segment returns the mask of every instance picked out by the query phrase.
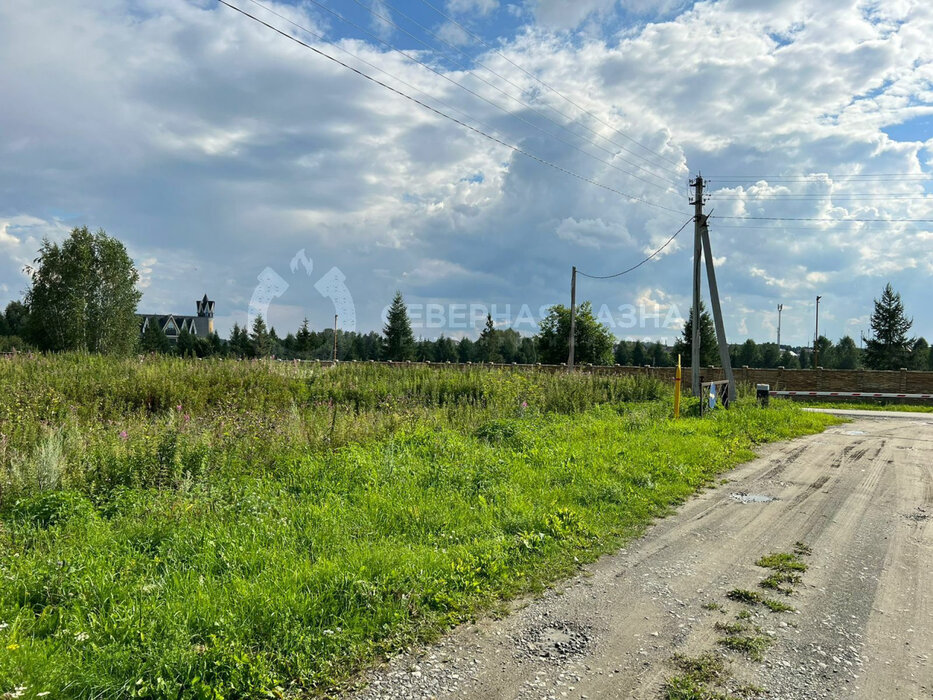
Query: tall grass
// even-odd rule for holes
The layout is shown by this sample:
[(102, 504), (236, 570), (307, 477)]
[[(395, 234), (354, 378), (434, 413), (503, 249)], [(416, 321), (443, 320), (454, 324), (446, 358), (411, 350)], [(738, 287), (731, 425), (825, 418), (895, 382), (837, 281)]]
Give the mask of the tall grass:
[(330, 369), (271, 363), (191, 362), (169, 359), (135, 361), (68, 356), (0, 361), (3, 489), (0, 520), (0, 693), (73, 698), (247, 698), (327, 693), (374, 659), (475, 614), (496, 599), (536, 589), (631, 536), (722, 470), (750, 457), (754, 443), (818, 430), (833, 419), (780, 404), (765, 412), (750, 404), (704, 419), (670, 420), (665, 387), (646, 379), (350, 365)]

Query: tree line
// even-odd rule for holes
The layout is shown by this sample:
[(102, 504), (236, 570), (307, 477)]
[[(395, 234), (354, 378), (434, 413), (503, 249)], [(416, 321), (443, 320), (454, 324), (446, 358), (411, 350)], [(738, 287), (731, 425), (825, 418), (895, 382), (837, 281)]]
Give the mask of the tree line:
[[(258, 315), (248, 329), (235, 323), (227, 340), (214, 333), (204, 337), (182, 331), (174, 344), (154, 322), (140, 335), (138, 274), (122, 243), (101, 230), (93, 234), (86, 227), (75, 228), (61, 244), (44, 241), (33, 264), (24, 269), (31, 283), (22, 301), (11, 301), (0, 315), (0, 350), (80, 351), (121, 354), (139, 351), (176, 354), (184, 356), (328, 360), (334, 358), (334, 329), (312, 330), (306, 318), (300, 327), (282, 337)], [(381, 333), (336, 331), (337, 360), (367, 360), (560, 364), (568, 361), (571, 313), (568, 306), (553, 305), (534, 336), (523, 336), (513, 329), (498, 329), (490, 315), (476, 340), (443, 336), (436, 339), (415, 338), (401, 291), (395, 293)], [(819, 366), (830, 369), (898, 369), (933, 370), (933, 357), (926, 339), (908, 337), (913, 321), (906, 316), (900, 296), (889, 283), (875, 302), (870, 324), (874, 334), (863, 351), (849, 335), (834, 343), (822, 335), (817, 342)], [(598, 320), (589, 301), (578, 305), (575, 320), (575, 361), (581, 364), (673, 366), (679, 353), (684, 365), (690, 365), (693, 321), (692, 312), (672, 349), (659, 342), (616, 340), (609, 328)], [(810, 368), (814, 362), (813, 349), (779, 347), (774, 343), (758, 343), (751, 339), (729, 347), (732, 366)], [(701, 304), (700, 323), (700, 363), (705, 366), (719, 365), (720, 360), (712, 318)]]

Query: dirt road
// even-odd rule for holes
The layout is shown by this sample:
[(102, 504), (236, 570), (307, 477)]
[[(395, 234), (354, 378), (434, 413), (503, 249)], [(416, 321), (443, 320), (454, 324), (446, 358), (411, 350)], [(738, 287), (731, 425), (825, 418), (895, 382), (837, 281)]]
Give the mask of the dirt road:
[[(358, 698), (660, 698), (666, 680), (677, 673), (670, 659), (676, 653), (694, 656), (713, 651), (728, 658), (731, 674), (718, 691), (731, 693), (750, 683), (762, 690), (744, 689), (750, 698), (933, 698), (933, 414), (915, 418), (889, 414), (883, 419), (861, 417), (818, 435), (764, 447), (759, 458), (725, 475), (728, 481), (694, 498), (621, 552), (604, 558), (537, 599), (519, 603), (511, 616), (460, 627), (435, 646), (396, 659), (372, 673)], [(797, 541), (809, 544), (808, 569), (791, 597), (774, 596), (792, 605), (797, 612), (772, 613), (760, 605), (747, 605), (728, 599), (725, 594), (736, 587), (767, 594), (757, 585), (767, 573), (754, 562), (769, 552), (792, 552)], [(724, 634), (713, 625), (745, 623), (772, 642), (758, 662), (726, 650), (718, 643)], [(752, 615), (744, 622), (736, 618), (744, 609)]]

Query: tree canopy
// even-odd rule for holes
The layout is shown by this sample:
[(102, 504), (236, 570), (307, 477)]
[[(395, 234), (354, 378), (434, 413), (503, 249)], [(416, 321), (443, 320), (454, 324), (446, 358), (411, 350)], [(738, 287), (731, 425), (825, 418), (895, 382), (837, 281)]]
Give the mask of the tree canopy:
[[(587, 301), (578, 306), (575, 321), (575, 363), (611, 364), (613, 360), (614, 337), (609, 329), (599, 321), (593, 313), (592, 304)], [(562, 305), (551, 306), (548, 315), (542, 320), (537, 340), (537, 349), (538, 361), (547, 364), (559, 364), (567, 362), (569, 354), (570, 322), (570, 308)]]
[[(700, 366), (718, 365), (720, 362), (717, 339), (712, 319), (701, 300), (700, 307)], [(675, 343), (673, 353), (682, 355), (682, 364), (686, 366), (690, 365), (692, 354), (693, 307), (684, 328), (681, 337)]]
[(54, 351), (72, 350), (116, 354), (127, 354), (136, 348), (139, 330), (136, 308), (141, 296), (137, 286), (139, 276), (123, 244), (100, 229), (93, 234), (85, 227), (75, 228), (61, 245), (44, 240), (33, 265), (26, 268), (32, 285), (26, 294), (25, 304), (28, 309), (28, 336), (40, 349)]

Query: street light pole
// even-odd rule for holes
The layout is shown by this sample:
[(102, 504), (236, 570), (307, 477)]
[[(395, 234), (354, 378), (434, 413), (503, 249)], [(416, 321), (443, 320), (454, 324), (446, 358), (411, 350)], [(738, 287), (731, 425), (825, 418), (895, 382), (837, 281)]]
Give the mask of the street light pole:
[(819, 304), (822, 297), (818, 295), (816, 298), (816, 323), (814, 345), (814, 358), (813, 367), (815, 370), (818, 366), (819, 350)]
[(777, 307), (778, 315), (777, 338), (778, 351), (780, 354), (781, 348), (781, 315), (783, 308), (783, 304), (778, 304)]

